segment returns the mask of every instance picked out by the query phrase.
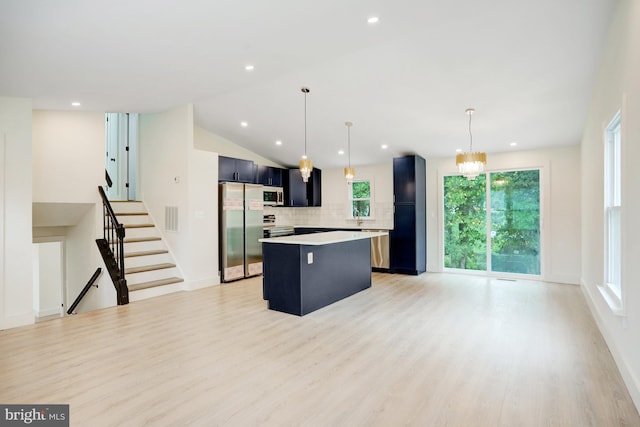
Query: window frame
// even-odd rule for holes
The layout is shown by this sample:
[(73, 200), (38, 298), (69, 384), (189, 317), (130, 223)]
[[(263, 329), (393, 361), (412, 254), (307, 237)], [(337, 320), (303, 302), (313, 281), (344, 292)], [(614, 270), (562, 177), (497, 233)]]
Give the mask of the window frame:
[[(347, 219), (370, 220), (374, 219), (374, 181), (372, 177), (362, 177), (364, 178), (359, 178), (347, 183), (347, 197), (348, 201), (347, 214)], [(353, 199), (353, 183), (358, 182), (369, 182), (369, 198), (363, 198)], [(370, 209), (369, 210), (369, 216), (358, 216), (357, 218), (353, 214), (353, 204), (354, 200), (368, 200)]]
[(603, 221), (604, 225), (603, 236), (603, 284), (598, 287), (602, 296), (612, 311), (618, 315), (625, 315), (624, 293), (622, 251), (624, 235), (622, 231), (623, 210), (622, 195), (622, 142), (623, 132), (621, 111), (618, 111), (606, 127), (604, 135), (604, 161), (603, 176), (604, 180), (603, 203)]

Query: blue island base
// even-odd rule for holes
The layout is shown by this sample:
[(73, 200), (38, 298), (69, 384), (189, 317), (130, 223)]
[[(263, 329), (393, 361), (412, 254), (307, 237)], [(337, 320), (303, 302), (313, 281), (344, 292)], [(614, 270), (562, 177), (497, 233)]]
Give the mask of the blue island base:
[(320, 245), (263, 243), (263, 298), (268, 301), (268, 308), (286, 313), (302, 316), (371, 287), (371, 262), (370, 239), (359, 239), (350, 241)]

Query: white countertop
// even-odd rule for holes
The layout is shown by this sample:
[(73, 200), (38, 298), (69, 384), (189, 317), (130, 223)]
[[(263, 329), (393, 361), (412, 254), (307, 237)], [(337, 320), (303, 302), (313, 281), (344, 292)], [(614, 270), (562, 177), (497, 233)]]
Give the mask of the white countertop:
[(364, 223), (360, 225), (347, 225), (327, 226), (323, 225), (319, 226), (315, 225), (296, 225), (291, 227), (298, 228), (306, 228), (327, 229), (337, 229), (341, 230), (345, 229), (362, 230), (386, 230), (391, 231), (392, 228), (381, 226), (382, 227), (370, 226), (370, 224)]
[(265, 238), (259, 239), (259, 242), (268, 243), (292, 244), (301, 245), (323, 245), (344, 242), (361, 239), (365, 239), (387, 235), (387, 232), (371, 232), (349, 231), (332, 231), (330, 232), (325, 232), (306, 234), (285, 236), (272, 238)]

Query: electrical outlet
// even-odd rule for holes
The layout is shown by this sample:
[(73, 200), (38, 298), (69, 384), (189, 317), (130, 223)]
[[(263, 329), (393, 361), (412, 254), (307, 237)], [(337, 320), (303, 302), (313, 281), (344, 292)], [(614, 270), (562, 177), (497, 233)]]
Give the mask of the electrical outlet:
[(313, 252), (309, 252), (307, 255), (307, 263), (309, 264), (313, 264)]

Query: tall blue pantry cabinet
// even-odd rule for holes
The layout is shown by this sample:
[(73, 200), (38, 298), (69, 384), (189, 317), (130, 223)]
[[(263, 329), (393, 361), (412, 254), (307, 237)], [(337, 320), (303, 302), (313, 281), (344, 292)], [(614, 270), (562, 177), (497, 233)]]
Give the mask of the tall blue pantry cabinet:
[(426, 168), (425, 159), (416, 155), (393, 158), (394, 202), (394, 229), (390, 234), (390, 272), (417, 275), (426, 271)]

